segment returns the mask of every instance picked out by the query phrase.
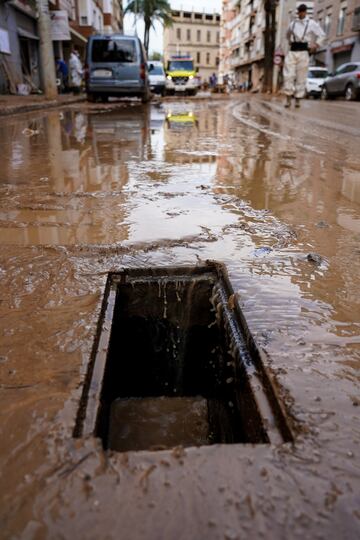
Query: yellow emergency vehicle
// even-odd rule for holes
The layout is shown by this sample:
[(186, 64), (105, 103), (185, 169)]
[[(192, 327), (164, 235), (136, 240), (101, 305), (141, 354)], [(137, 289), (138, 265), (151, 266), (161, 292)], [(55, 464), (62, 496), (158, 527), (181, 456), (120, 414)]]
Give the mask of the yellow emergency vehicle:
[(184, 93), (188, 95), (196, 95), (199, 86), (196, 69), (195, 69), (193, 60), (191, 56), (183, 56), (178, 55), (170, 57), (167, 64), (166, 77), (166, 95), (173, 95), (176, 93)]

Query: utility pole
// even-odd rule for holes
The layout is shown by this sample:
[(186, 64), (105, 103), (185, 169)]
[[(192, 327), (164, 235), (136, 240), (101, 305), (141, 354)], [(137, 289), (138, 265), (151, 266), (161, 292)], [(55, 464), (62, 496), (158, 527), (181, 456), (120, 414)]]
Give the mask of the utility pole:
[(265, 16), (265, 25), (264, 44), (265, 48), (264, 65), (264, 81), (263, 92), (272, 92), (273, 72), (273, 68), (276, 34), (276, 0), (264, 0)]
[(46, 98), (53, 99), (57, 97), (56, 75), (55, 70), (55, 66), (53, 46), (51, 34), (51, 27), (48, 0), (36, 0), (38, 15), (38, 28), (40, 40), (40, 58), (43, 87)]

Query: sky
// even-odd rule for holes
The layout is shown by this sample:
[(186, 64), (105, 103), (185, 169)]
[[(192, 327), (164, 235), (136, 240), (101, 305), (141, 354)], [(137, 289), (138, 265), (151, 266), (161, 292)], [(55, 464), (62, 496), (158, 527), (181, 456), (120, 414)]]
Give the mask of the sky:
[[(222, 0), (170, 0), (170, 4), (173, 9), (179, 9), (190, 10), (194, 9), (198, 11), (206, 10), (208, 12), (213, 12), (214, 10), (220, 13), (221, 9)], [(149, 50), (150, 54), (155, 51), (162, 53), (163, 45), (163, 33), (161, 24), (156, 24), (155, 29), (150, 32), (150, 43)], [(135, 31), (134, 20), (133, 16), (127, 15), (124, 20), (124, 34), (134, 34)], [(141, 39), (143, 39), (144, 31), (144, 27), (141, 21), (139, 20), (136, 26), (137, 33)], [(124, 0), (124, 7), (128, 3)]]

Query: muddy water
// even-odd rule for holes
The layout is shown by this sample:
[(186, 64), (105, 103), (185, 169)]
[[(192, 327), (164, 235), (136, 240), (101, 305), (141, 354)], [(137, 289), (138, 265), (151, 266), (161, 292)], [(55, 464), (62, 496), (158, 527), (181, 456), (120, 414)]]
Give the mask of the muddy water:
[[(179, 101), (144, 107), (84, 107), (1, 120), (0, 131), (2, 154), (0, 176), (1, 303), (0, 310), (2, 336), (0, 355), (1, 395), (1, 511), (4, 537), (25, 538), (231, 538), (257, 537), (290, 538), (355, 538), (359, 530), (359, 491), (360, 243), (360, 159), (358, 150), (360, 110), (356, 103), (306, 101), (301, 111), (284, 112), (279, 101), (256, 98), (212, 101)], [(296, 445), (266, 446), (231, 445), (153, 453), (104, 454), (97, 440), (72, 440), (72, 431), (93, 341), (107, 271), (129, 266), (195, 263), (216, 258), (227, 265), (234, 288), (256, 340), (267, 354), (267, 361), (293, 424)]]

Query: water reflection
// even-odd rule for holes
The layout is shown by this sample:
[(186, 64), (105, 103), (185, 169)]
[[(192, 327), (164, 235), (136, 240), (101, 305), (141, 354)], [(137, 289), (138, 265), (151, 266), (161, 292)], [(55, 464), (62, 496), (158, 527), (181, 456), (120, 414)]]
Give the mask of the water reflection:
[[(124, 222), (126, 211), (124, 188), (129, 180), (129, 165), (133, 159), (139, 161), (144, 159), (149, 133), (149, 119), (147, 113), (135, 114), (131, 111), (118, 114), (87, 115), (72, 111), (61, 113), (55, 111), (35, 120), (8, 125), (1, 130), (0, 137), (4, 142), (4, 165), (0, 174), (0, 179), (7, 201), (1, 211), (1, 233), (5, 243), (36, 244), (63, 244), (119, 241), (127, 237), (127, 226)], [(10, 130), (12, 137), (8, 138), (6, 130)]]

